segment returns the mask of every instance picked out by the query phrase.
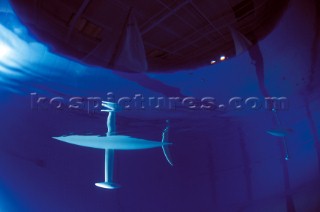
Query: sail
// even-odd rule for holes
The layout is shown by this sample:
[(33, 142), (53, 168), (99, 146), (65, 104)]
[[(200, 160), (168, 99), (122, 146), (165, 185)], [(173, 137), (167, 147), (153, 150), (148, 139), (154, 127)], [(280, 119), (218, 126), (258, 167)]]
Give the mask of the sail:
[(229, 29), (233, 39), (236, 52), (236, 55), (238, 55), (246, 51), (253, 45), (251, 41), (247, 39), (244, 35), (235, 29), (231, 27), (229, 27)]
[(148, 68), (145, 51), (141, 33), (136, 20), (133, 12), (130, 12), (126, 25), (122, 39), (120, 40), (120, 44), (116, 50), (117, 52), (117, 57), (115, 58), (113, 66), (116, 69), (133, 72), (146, 72)]

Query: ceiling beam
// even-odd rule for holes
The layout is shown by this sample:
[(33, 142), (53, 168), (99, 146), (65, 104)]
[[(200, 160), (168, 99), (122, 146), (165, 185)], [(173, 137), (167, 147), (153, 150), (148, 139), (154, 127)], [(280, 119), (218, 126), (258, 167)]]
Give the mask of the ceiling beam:
[[(173, 52), (176, 52), (184, 48), (189, 45), (191, 45), (198, 41), (209, 34), (213, 32), (214, 30), (212, 29), (208, 31), (206, 31), (206, 28), (209, 26), (207, 25), (206, 25), (202, 27), (197, 31), (182, 38), (180, 38), (180, 40), (178, 42), (182, 40), (188, 40), (197, 34), (199, 34), (195, 39), (191, 39), (191, 41), (189, 42), (185, 42), (185, 45), (180, 46), (177, 48), (175, 48)], [(175, 45), (177, 42), (174, 43), (164, 48), (167, 49)], [(215, 43), (215, 41), (212, 41), (212, 43)]]
[(79, 18), (82, 14), (90, 2), (90, 0), (83, 0), (82, 4), (81, 5), (76, 13), (73, 17), (71, 21), (70, 20), (69, 28), (66, 38), (67, 43), (70, 40), (72, 32), (73, 32), (76, 24)]
[(161, 23), (174, 14), (183, 7), (191, 2), (193, 0), (187, 0), (179, 4), (174, 8), (172, 10), (165, 14), (157, 20), (153, 22), (148, 26), (142, 29), (141, 32), (142, 35), (148, 32)]
[(214, 26), (214, 25), (202, 11), (192, 2), (191, 1), (191, 6), (198, 12), (201, 17), (205, 19), (208, 24), (216, 31), (219, 33), (217, 34), (220, 34), (225, 41), (224, 35)]

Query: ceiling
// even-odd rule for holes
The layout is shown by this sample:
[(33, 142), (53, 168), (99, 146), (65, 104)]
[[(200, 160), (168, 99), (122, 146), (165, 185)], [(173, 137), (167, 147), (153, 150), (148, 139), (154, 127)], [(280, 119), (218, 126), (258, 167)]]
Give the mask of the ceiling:
[(220, 56), (223, 55), (229, 58), (235, 55), (234, 43), (230, 31), (230, 27), (235, 29), (247, 37), (253, 44), (271, 31), (289, 1), (261, 0), (193, 0), (151, 0), (147, 3), (143, 0), (130, 1), (126, 0), (57, 0), (53, 1), (35, 0), (32, 5), (28, 0), (11, 0), (13, 6), (21, 20), (37, 38), (47, 44), (55, 52), (90, 64), (123, 71), (127, 70), (114, 66), (114, 61), (118, 54), (127, 24), (129, 14), (133, 14), (143, 43), (144, 51), (143, 55), (149, 67), (144, 71), (153, 72), (164, 72), (189, 69), (209, 64), (213, 60), (219, 61)]

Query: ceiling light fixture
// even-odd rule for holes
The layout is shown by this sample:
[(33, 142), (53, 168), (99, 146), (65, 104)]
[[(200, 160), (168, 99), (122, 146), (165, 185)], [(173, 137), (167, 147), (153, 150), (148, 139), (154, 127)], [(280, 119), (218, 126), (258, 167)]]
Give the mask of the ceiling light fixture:
[(226, 56), (222, 55), (220, 57), (220, 61), (224, 61), (226, 58)]

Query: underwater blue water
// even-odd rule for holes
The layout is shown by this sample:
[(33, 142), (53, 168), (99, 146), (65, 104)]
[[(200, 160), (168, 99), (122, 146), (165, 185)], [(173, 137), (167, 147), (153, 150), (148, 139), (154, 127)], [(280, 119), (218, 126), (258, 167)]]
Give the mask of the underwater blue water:
[(271, 96), (286, 96), (290, 101), (289, 110), (277, 112), (282, 125), (288, 132), (286, 138), (290, 159), (285, 161), (283, 139), (269, 135), (266, 131), (278, 127), (274, 114), (266, 110), (232, 110), (220, 111), (190, 110), (185, 108), (153, 110), (129, 110), (118, 113), (117, 120), (118, 133), (152, 140), (160, 140), (167, 119), (171, 124), (169, 137), (173, 144), (170, 148), (174, 162), (173, 168), (168, 164), (160, 149), (129, 151), (117, 151), (115, 157), (115, 180), (123, 186), (117, 190), (104, 190), (93, 185), (103, 179), (104, 155), (102, 150), (79, 147), (57, 141), (51, 137), (71, 134), (84, 135), (104, 135), (106, 131), (106, 113), (90, 113), (85, 109), (79, 111), (59, 110), (52, 108), (35, 110), (31, 106), (31, 92), (44, 97), (100, 97), (106, 100), (108, 92), (113, 92), (116, 98), (141, 94), (147, 97), (215, 97), (219, 103), (227, 103), (228, 99), (236, 96), (265, 98), (256, 73), (255, 61), (246, 53), (218, 64), (169, 74), (124, 74), (103, 68), (90, 66), (54, 53), (51, 47), (38, 41), (19, 21), (6, 1), (0, 1), (0, 90), (1, 101), (0, 110), (1, 123), (0, 136), (0, 211), (205, 211), (289, 211), (293, 204), (297, 211), (316, 211), (320, 208), (319, 157), (318, 153), (320, 109), (319, 92), (319, 56), (310, 50), (314, 45), (314, 11), (311, 2), (293, 1), (273, 32), (259, 43), (263, 59), (264, 73), (264, 84)]

